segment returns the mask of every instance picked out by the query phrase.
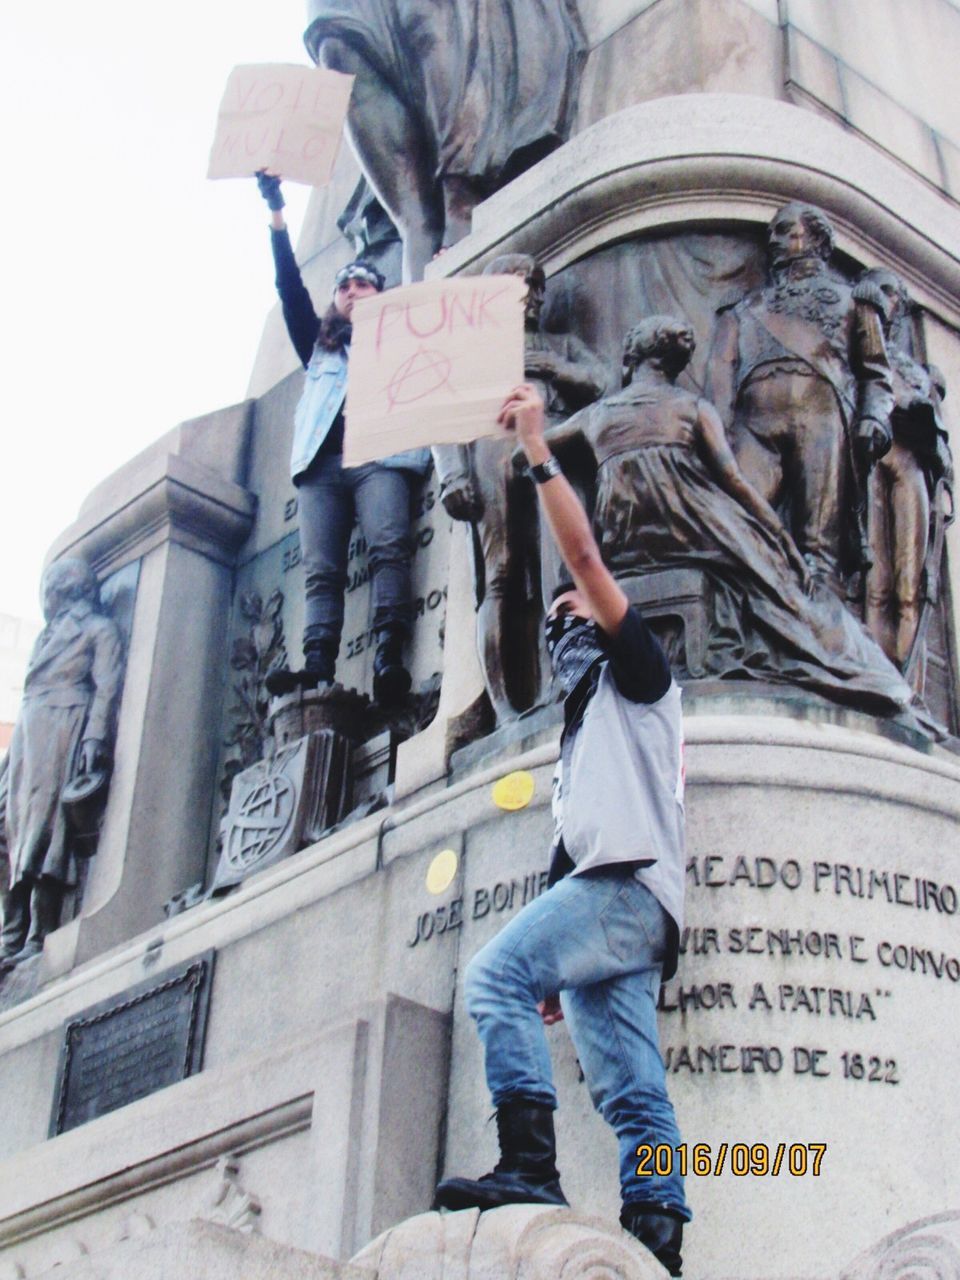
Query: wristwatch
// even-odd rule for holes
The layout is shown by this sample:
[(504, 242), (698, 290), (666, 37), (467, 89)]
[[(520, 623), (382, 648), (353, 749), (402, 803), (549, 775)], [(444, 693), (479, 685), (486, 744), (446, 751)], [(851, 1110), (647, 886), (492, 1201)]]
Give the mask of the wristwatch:
[(535, 483), (542, 484), (555, 477), (563, 474), (561, 466), (556, 457), (550, 456), (546, 461), (529, 467), (529, 473)]

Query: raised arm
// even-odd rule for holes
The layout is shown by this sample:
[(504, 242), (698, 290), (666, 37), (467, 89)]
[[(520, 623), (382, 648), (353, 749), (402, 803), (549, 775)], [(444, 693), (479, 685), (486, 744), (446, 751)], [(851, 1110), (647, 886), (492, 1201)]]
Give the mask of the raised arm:
[[(537, 485), (539, 499), (562, 557), (599, 627), (610, 636), (617, 636), (628, 608), (628, 599), (603, 562), (586, 512), (566, 478), (560, 473)], [(521, 384), (510, 393), (501, 410), (498, 421), (507, 428), (514, 430), (531, 468), (549, 462), (552, 456), (544, 435), (544, 405), (536, 389), (528, 384)]]
[(270, 210), (271, 243), (276, 273), (275, 282), (289, 336), (304, 367), (309, 363), (317, 337), (319, 319), (303, 281), (292, 247), (287, 226), (282, 211), (285, 203), (280, 188), (280, 179), (261, 171), (257, 176), (258, 186)]

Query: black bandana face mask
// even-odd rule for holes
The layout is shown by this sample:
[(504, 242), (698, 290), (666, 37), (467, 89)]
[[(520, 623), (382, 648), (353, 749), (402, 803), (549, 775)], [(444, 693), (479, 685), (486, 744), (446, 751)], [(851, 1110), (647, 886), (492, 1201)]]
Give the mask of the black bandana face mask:
[(545, 626), (546, 642), (555, 680), (562, 690), (565, 698), (570, 696), (589, 672), (607, 656), (600, 630), (593, 620), (584, 619), (572, 614), (566, 614), (547, 619)]

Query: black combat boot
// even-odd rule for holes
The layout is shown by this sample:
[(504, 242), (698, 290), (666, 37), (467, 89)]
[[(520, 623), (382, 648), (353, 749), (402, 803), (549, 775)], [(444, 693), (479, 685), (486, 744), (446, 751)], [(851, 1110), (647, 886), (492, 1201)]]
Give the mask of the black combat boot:
[(683, 1221), (680, 1215), (660, 1204), (643, 1202), (632, 1202), (624, 1205), (620, 1215), (620, 1224), (648, 1249), (672, 1276), (680, 1276), (682, 1265), (681, 1253)]
[(264, 685), (268, 693), (275, 697), (301, 690), (315, 689), (322, 684), (329, 685), (333, 683), (338, 645), (328, 641), (304, 641), (304, 668), (298, 672), (283, 668), (271, 672), (265, 677)]
[(523, 1098), (501, 1104), (496, 1111), (501, 1158), (493, 1171), (476, 1180), (461, 1178), (447, 1179), (438, 1186), (432, 1207), (454, 1210), (478, 1208), (482, 1211), (516, 1203), (535, 1203), (559, 1206), (568, 1205), (560, 1185), (556, 1161), (556, 1153), (552, 1108)]
[(403, 649), (406, 638), (405, 627), (390, 625), (377, 630), (377, 647), (374, 660), (374, 675), (373, 686), (374, 700), (383, 707), (394, 706), (410, 691), (411, 678), (403, 663)]

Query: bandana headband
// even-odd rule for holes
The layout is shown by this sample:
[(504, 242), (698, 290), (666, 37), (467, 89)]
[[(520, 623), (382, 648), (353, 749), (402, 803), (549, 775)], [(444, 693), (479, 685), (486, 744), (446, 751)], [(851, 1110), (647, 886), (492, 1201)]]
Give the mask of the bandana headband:
[(370, 264), (358, 261), (346, 265), (337, 272), (334, 283), (334, 292), (353, 278), (354, 279), (372, 285), (378, 292), (382, 291), (384, 286), (384, 278), (378, 270)]

